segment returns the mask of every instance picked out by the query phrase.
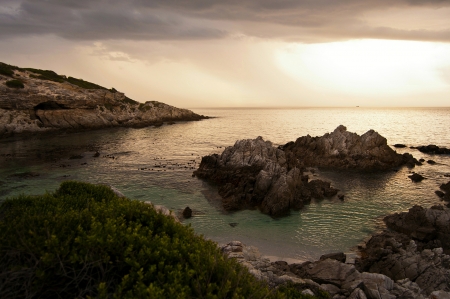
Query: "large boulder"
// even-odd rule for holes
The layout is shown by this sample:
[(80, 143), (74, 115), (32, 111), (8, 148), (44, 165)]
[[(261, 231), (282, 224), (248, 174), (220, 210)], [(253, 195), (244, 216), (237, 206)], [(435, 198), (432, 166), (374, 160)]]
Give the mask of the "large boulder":
[(290, 209), (299, 209), (310, 202), (312, 197), (318, 198), (329, 197), (337, 194), (338, 190), (331, 187), (329, 183), (316, 180), (308, 182), (308, 177), (304, 175), (297, 163), (289, 163), (285, 153), (272, 145), (271, 141), (264, 141), (262, 137), (254, 139), (239, 140), (232, 146), (226, 148), (221, 155), (215, 154), (203, 157), (200, 166), (194, 173), (197, 177), (208, 180), (218, 186), (218, 191), (221, 196), (224, 209), (229, 210), (234, 210), (257, 207), (264, 213), (275, 216), (279, 216), (288, 213)]
[(308, 135), (299, 138), (294, 142), (290, 142), (281, 147), (286, 153), (292, 153), (294, 158), (300, 160), (304, 166), (314, 166), (347, 169), (351, 169), (371, 170), (375, 169), (384, 170), (406, 164), (413, 166), (418, 163), (411, 155), (407, 154), (402, 155), (397, 153), (387, 145), (387, 140), (378, 133), (373, 130), (371, 130), (360, 136), (355, 133), (348, 132), (345, 126), (339, 125), (332, 133), (328, 133), (320, 137), (312, 137)]

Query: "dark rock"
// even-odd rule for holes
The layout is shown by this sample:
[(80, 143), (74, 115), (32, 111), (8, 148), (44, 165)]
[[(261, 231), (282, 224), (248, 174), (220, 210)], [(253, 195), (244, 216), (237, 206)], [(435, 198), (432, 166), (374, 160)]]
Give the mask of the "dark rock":
[(423, 180), (424, 179), (426, 178), (421, 175), (417, 173), (414, 173), (411, 175), (407, 177), (409, 178), (414, 182), (419, 182)]
[(84, 157), (81, 155), (73, 155), (68, 158), (70, 159), (81, 159)]
[(100, 154), (97, 150), (96, 153), (92, 156), (95, 157), (99, 157), (100, 155)]
[(440, 189), (446, 191), (444, 192), (449, 193), (450, 191), (450, 181), (448, 182), (440, 185)]
[(403, 144), (394, 144), (394, 147), (397, 148), (404, 148), (407, 146)]
[(229, 224), (231, 227), (235, 227), (239, 224), (237, 223), (230, 223)]
[(225, 210), (235, 210), (258, 207), (264, 213), (274, 216), (281, 216), (289, 213), (290, 209), (299, 209), (310, 202), (312, 198), (320, 198), (333, 196), (337, 193), (337, 189), (331, 187), (329, 183), (318, 180), (308, 182), (308, 177), (304, 175), (299, 167), (299, 163), (294, 159), (286, 157), (290, 155), (272, 146), (271, 142), (263, 140), (261, 136), (257, 138), (237, 141), (234, 146), (226, 148), (221, 155), (215, 154), (203, 157), (200, 166), (194, 173), (197, 177), (208, 180), (218, 186), (218, 191), (222, 199), (222, 204)]
[(425, 159), (421, 158), (420, 160), (419, 158), (419, 162), (425, 162)]
[(416, 148), (421, 152), (429, 154), (450, 154), (450, 149), (444, 148), (446, 147), (441, 147), (434, 145), (430, 145), (426, 146), (420, 146)]
[(437, 163), (433, 160), (428, 160), (427, 163), (433, 165)]
[(441, 198), (443, 198), (445, 195), (445, 193), (439, 190), (437, 190), (436, 189), (435, 194)]
[(345, 199), (345, 195), (343, 194), (338, 194), (338, 199), (343, 200)]
[(192, 210), (188, 207), (187, 207), (183, 210), (182, 214), (185, 219), (191, 218), (192, 216)]
[(331, 259), (336, 260), (340, 262), (345, 263), (346, 259), (346, 255), (342, 252), (337, 252), (339, 253), (331, 253), (323, 255), (320, 258), (320, 260)]
[(24, 172), (20, 173), (17, 173), (9, 176), (9, 178), (15, 178), (26, 179), (35, 177), (40, 176), (40, 174), (36, 172)]
[[(347, 169), (349, 168), (371, 170), (377, 169), (382, 170), (390, 169), (402, 165), (409, 164), (413, 166), (418, 163), (410, 154), (404, 155), (400, 155), (387, 145), (387, 140), (376, 132), (371, 130), (360, 136), (354, 133), (348, 132), (345, 126), (341, 125), (331, 133), (327, 133), (321, 137), (312, 137), (308, 135), (303, 137), (298, 138), (295, 142), (290, 142), (281, 147), (286, 153), (288, 159), (291, 158), (298, 160), (306, 167), (314, 166)], [(287, 154), (292, 152), (292, 156)]]

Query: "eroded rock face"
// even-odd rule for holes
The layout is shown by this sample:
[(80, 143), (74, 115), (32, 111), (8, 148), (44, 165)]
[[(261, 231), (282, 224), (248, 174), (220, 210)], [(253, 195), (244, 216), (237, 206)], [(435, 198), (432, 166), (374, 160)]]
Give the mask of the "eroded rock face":
[(402, 155), (398, 154), (387, 145), (387, 140), (375, 131), (371, 130), (360, 136), (355, 133), (348, 132), (345, 126), (340, 125), (332, 133), (328, 133), (320, 137), (312, 137), (308, 135), (303, 137), (298, 138), (295, 142), (289, 142), (281, 148), (287, 153), (292, 153), (295, 158), (301, 161), (304, 166), (314, 166), (347, 169), (352, 168), (366, 170), (374, 169), (385, 170), (405, 164), (412, 166), (419, 163), (409, 154)]
[(220, 156), (216, 154), (203, 157), (199, 169), (194, 172), (197, 177), (211, 181), (218, 186), (218, 191), (222, 198), (223, 207), (227, 210), (234, 210), (257, 207), (264, 213), (275, 216), (286, 214), (291, 209), (299, 209), (310, 202), (312, 197), (320, 198), (334, 196), (338, 190), (330, 187), (330, 183), (315, 180), (308, 183), (308, 177), (303, 175), (301, 169), (294, 163), (288, 163), (284, 151), (274, 147), (270, 141), (264, 141), (262, 137), (237, 141), (234, 146), (226, 148)]
[(391, 230), (375, 235), (366, 243), (366, 247), (361, 252), (361, 259), (357, 260), (358, 270), (384, 274), (396, 281), (407, 279), (417, 284), (427, 295), (436, 290), (450, 291), (450, 256), (448, 255), (450, 247), (450, 210), (441, 206), (437, 206), (427, 209), (415, 205), (406, 213), (398, 213), (385, 217), (386, 224)]
[(71, 130), (91, 129), (122, 126), (133, 127), (141, 127), (160, 124), (164, 122), (182, 120), (199, 120), (206, 117), (198, 115), (187, 109), (181, 109), (155, 101), (140, 104), (129, 99), (122, 93), (105, 89), (85, 89), (67, 82), (56, 82), (39, 79), (29, 71), (21, 70), (15, 70), (15, 75), (19, 75), (20, 80), (24, 82), (25, 89), (16, 89), (7, 87), (4, 83), (11, 78), (0, 75), (0, 137), (15, 134), (30, 132), (41, 132), (58, 129)]

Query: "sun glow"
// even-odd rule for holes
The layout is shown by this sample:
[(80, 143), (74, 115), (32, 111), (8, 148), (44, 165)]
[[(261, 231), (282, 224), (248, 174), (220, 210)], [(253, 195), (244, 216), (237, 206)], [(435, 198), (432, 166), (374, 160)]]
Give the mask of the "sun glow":
[(433, 92), (448, 89), (449, 85), (441, 76), (440, 70), (450, 66), (450, 46), (443, 44), (420, 42), (383, 40), (357, 40), (351, 41), (308, 45), (302, 44), (292, 45), (276, 53), (276, 61), (279, 68), (292, 77), (317, 89), (331, 89), (344, 93), (362, 95), (398, 95), (422, 92)]

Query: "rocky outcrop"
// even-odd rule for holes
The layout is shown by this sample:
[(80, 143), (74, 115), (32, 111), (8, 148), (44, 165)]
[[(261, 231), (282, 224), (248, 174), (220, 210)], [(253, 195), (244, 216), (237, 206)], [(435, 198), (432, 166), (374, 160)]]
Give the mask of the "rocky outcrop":
[[(9, 87), (4, 83), (12, 78), (0, 73), (0, 136), (7, 136), (12, 134), (42, 132), (54, 130), (77, 130), (124, 126), (129, 127), (141, 127), (153, 125), (159, 125), (165, 122), (197, 120), (206, 118), (186, 109), (181, 109), (162, 103), (154, 101), (139, 103), (128, 98), (122, 93), (118, 92), (114, 89), (109, 90), (101, 87), (88, 89), (78, 86), (63, 80), (59, 82), (44, 79), (31, 71), (23, 69), (15, 68), (12, 76), (21, 80), (24, 84), (24, 88), (17, 89)], [(64, 78), (55, 74), (59, 78)]]
[(355, 133), (348, 132), (345, 126), (340, 125), (332, 133), (328, 133), (320, 137), (312, 137), (308, 135), (299, 138), (294, 142), (289, 142), (280, 148), (287, 153), (291, 153), (294, 158), (299, 160), (304, 167), (313, 166), (346, 169), (375, 170), (384, 170), (406, 164), (410, 166), (418, 165), (420, 163), (408, 153), (401, 155), (397, 153), (387, 145), (387, 140), (375, 131), (371, 130), (360, 136)]
[(390, 230), (375, 235), (369, 240), (361, 251), (361, 258), (357, 260), (357, 270), (384, 274), (395, 281), (407, 279), (417, 284), (422, 290), (422, 294), (429, 295), (434, 291), (450, 292), (450, 250), (450, 210), (441, 206), (435, 206), (429, 209), (425, 209), (419, 206), (415, 206), (406, 213), (398, 213), (385, 217), (385, 223)]
[(264, 213), (275, 216), (286, 214), (291, 209), (299, 209), (310, 202), (312, 198), (321, 198), (336, 195), (338, 190), (331, 187), (330, 183), (317, 180), (309, 181), (308, 176), (303, 175), (302, 171), (292, 159), (287, 159), (285, 152), (273, 146), (270, 141), (264, 141), (262, 137), (237, 141), (234, 146), (227, 147), (220, 156), (216, 154), (203, 157), (200, 166), (194, 173), (197, 177), (208, 180), (218, 186), (218, 191), (222, 198), (223, 207), (227, 210), (234, 210), (257, 207)]
[(442, 154), (449, 155), (450, 153), (450, 149), (444, 147), (440, 147), (435, 145), (428, 145), (426, 146), (419, 146), (414, 148), (418, 149), (421, 153), (444, 155)]
[[(313, 262), (296, 263), (290, 264), (284, 261), (278, 261), (272, 262), (267, 258), (261, 255), (257, 248), (250, 246), (246, 246), (238, 241), (234, 241), (220, 247), (225, 255), (236, 260), (243, 265), (247, 267), (252, 274), (259, 279), (267, 281), (270, 287), (275, 288), (288, 284), (294, 287), (303, 294), (319, 296), (325, 292), (329, 294), (329, 298), (339, 299), (343, 299), (347, 298), (352, 299), (408, 298), (415, 299), (434, 298), (427, 296), (436, 290), (423, 289), (416, 283), (407, 278), (398, 280), (394, 280), (386, 275), (378, 273), (362, 272), (357, 269), (354, 265), (344, 263), (334, 259), (326, 258)], [(444, 296), (450, 295), (445, 290), (441, 289), (439, 295)]]

